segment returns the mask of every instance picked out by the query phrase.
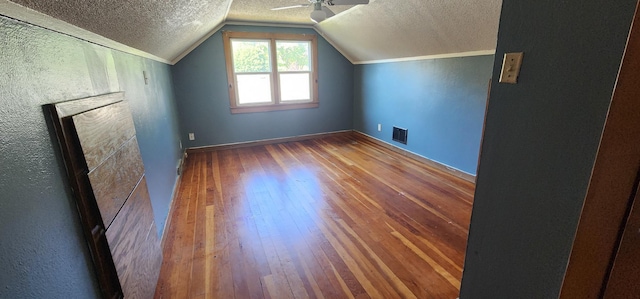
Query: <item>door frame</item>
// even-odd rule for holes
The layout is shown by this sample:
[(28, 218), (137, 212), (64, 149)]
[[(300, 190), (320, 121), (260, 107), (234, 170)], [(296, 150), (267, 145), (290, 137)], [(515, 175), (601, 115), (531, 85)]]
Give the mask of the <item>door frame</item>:
[(600, 298), (603, 294), (624, 229), (630, 205), (632, 204), (637, 174), (640, 167), (640, 107), (640, 64), (640, 17), (637, 4), (626, 47), (616, 83), (588, 188), (559, 298)]

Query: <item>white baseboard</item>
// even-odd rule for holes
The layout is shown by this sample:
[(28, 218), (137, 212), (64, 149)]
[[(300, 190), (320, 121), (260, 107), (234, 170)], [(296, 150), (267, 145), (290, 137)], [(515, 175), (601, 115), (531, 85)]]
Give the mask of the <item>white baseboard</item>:
[(185, 151), (182, 156), (179, 162), (177, 167), (178, 171), (174, 184), (171, 196), (171, 199), (168, 212), (167, 214), (165, 223), (162, 231), (161, 242), (161, 247), (164, 251), (164, 246), (166, 239), (166, 235), (167, 231), (170, 226), (173, 212), (176, 200), (178, 193), (179, 186), (183, 171), (182, 172), (187, 156), (187, 152)]
[(253, 141), (241, 142), (207, 146), (187, 148), (187, 153), (204, 152), (226, 149), (238, 148), (262, 145), (274, 144), (288, 142), (298, 141), (321, 138), (337, 134), (351, 134), (352, 130), (341, 130), (343, 131), (338, 131), (323, 133), (301, 135), (289, 137), (276, 138)]

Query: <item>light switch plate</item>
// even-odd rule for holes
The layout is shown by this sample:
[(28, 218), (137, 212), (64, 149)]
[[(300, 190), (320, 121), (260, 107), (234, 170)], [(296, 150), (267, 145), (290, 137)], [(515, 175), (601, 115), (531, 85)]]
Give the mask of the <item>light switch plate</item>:
[(501, 83), (505, 83), (516, 84), (519, 74), (522, 63), (523, 57), (523, 52), (516, 52), (512, 53), (505, 53), (503, 60), (502, 69), (499, 81)]

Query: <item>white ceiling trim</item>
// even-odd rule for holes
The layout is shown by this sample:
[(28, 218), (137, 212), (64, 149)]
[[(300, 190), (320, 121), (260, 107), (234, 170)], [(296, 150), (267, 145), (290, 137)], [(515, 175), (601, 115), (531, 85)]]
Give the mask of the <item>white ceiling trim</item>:
[(229, 1), (223, 20), (226, 20), (230, 12), (232, 4), (233, 4), (233, 0)]
[(347, 59), (350, 63), (354, 64), (354, 60), (353, 57), (348, 54), (340, 47), (330, 38), (323, 33), (316, 25), (312, 28), (321, 36), (332, 46)]
[[(4, 16), (76, 38), (112, 49), (161, 62), (167, 64), (174, 65), (194, 50), (209, 38), (220, 30), (226, 25), (265, 26), (269, 26), (291, 28), (301, 28), (312, 29), (320, 35), (353, 64), (353, 59), (343, 51), (331, 40), (321, 32), (313, 25), (254, 22), (226, 21), (221, 23), (175, 58), (172, 60), (168, 60), (123, 44), (84, 29), (15, 3), (5, 0), (0, 0), (0, 15)], [(230, 4), (227, 10), (227, 15), (231, 5)]]
[(223, 22), (210, 31), (210, 32), (201, 38), (173, 60), (169, 64), (174, 65), (194, 50), (209, 38), (221, 29), (225, 24), (224, 22)]
[(451, 58), (465, 57), (478, 56), (491, 55), (495, 55), (495, 49), (493, 50), (488, 50), (474, 51), (455, 53), (450, 53), (440, 54), (421, 56), (412, 57), (408, 57), (389, 59), (374, 60), (366, 61), (356, 61), (351, 63), (358, 65), (367, 64), (389, 63), (398, 62), (413, 61), (434, 59)]
[(222, 24), (227, 25), (252, 26), (273, 27), (292, 28), (296, 28), (313, 29), (313, 25), (297, 24), (273, 23), (267, 22), (257, 22), (235, 21), (226, 21)]
[[(488, 50), (441, 54), (421, 56), (387, 59), (359, 61), (355, 59), (344, 50), (331, 38), (321, 31), (318, 25), (292, 24), (261, 22), (224, 21), (172, 60), (168, 60), (149, 53), (126, 45), (81, 28), (63, 21), (7, 0), (0, 0), (0, 15), (1, 15), (76, 38), (112, 49), (139, 56), (172, 65), (177, 63), (209, 38), (220, 30), (226, 25), (267, 26), (290, 28), (303, 28), (312, 29), (321, 36), (350, 62), (355, 65), (385, 63), (459, 57), (490, 55), (494, 55), (496, 50)], [(230, 10), (232, 1), (231, 0), (225, 15), (225, 20)]]
[(318, 33), (321, 36), (350, 62), (354, 65), (354, 60), (337, 46), (337, 45), (314, 25), (294, 24), (271, 23), (259, 22), (226, 21), (217, 26), (206, 35), (204, 36), (182, 53), (175, 58), (170, 64), (174, 65), (177, 63), (209, 38), (220, 30), (226, 25), (254, 26), (280, 27), (287, 28), (297, 28), (312, 29)]
[(139, 56), (168, 64), (170, 61), (154, 55), (131, 47), (86, 30), (76, 26), (23, 6), (6, 0), (0, 0), (0, 15), (4, 16), (53, 31), (96, 44), (112, 49)]
[(283, 24), (275, 23), (244, 22), (237, 21), (226, 21), (217, 26), (206, 35), (204, 36), (195, 43), (188, 48), (182, 53), (176, 57), (172, 62), (171, 60), (171, 65), (174, 65), (182, 59), (208, 39), (220, 30), (226, 25), (233, 25), (256, 26), (267, 26), (278, 27), (297, 28), (301, 28), (314, 29), (312, 26), (308, 25)]

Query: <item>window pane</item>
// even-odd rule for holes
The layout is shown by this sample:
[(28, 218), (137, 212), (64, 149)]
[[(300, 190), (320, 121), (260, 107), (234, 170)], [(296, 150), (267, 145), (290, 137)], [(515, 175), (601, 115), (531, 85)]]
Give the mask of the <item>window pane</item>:
[(238, 73), (249, 72), (271, 72), (270, 61), (269, 41), (252, 40), (232, 39), (231, 41), (232, 47), (234, 72)]
[(281, 101), (311, 100), (310, 93), (310, 73), (295, 73), (293, 74), (280, 74), (280, 81)]
[(310, 42), (304, 41), (276, 41), (278, 67), (278, 71), (310, 71)]
[(245, 75), (237, 74), (237, 81), (238, 103), (241, 104), (268, 103), (272, 102), (271, 93), (271, 89), (270, 74), (257, 74)]

